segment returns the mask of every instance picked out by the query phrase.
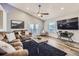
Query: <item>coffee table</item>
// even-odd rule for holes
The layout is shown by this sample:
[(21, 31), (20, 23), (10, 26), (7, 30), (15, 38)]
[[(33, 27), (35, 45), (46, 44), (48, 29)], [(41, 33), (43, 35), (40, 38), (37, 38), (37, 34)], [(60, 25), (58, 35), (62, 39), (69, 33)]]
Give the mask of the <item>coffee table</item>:
[(34, 37), (32, 37), (33, 40), (38, 43), (45, 42), (45, 43), (49, 41), (48, 40), (43, 38), (44, 37), (38, 37), (40, 38)]

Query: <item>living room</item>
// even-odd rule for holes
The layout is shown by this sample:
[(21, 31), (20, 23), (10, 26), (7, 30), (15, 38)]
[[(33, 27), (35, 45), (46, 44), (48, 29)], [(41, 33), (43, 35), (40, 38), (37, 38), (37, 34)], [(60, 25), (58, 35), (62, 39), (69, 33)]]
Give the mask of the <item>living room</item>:
[[(1, 18), (0, 23), (0, 43), (1, 47), (0, 48), (1, 51), (0, 55), (3, 56), (74, 56), (72, 55), (76, 56), (79, 55), (78, 51), (79, 47), (79, 40), (78, 37), (79, 39), (78, 31), (79, 33), (78, 26), (79, 8), (78, 9), (79, 4), (77, 3), (65, 3), (67, 4), (63, 3), (47, 3), (49, 4), (45, 3), (0, 3), (0, 20)], [(3, 45), (4, 44), (6, 45)], [(2, 52), (3, 51), (5, 52)]]

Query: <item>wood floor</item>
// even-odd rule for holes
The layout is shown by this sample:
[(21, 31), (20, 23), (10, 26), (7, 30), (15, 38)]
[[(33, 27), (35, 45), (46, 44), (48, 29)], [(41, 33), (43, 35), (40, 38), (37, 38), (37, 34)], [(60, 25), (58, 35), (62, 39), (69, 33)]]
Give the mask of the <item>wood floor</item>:
[(67, 56), (79, 56), (79, 43), (74, 43), (62, 40), (51, 37), (42, 37), (43, 40), (48, 40), (48, 43), (46, 43), (57, 48), (67, 53)]

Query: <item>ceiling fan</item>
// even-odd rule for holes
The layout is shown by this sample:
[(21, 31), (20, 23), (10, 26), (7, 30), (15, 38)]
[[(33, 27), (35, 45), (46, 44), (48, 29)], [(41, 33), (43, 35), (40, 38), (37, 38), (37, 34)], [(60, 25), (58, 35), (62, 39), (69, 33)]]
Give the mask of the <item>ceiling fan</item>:
[(38, 16), (43, 17), (45, 15), (49, 15), (49, 13), (45, 13), (41, 12), (41, 5), (38, 5), (39, 9), (37, 13)]

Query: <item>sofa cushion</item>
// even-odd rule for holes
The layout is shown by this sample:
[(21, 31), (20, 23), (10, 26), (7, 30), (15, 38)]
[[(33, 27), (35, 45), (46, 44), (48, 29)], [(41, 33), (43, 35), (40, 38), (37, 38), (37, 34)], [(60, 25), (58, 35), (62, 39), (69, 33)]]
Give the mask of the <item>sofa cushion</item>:
[(21, 50), (16, 50), (15, 52), (6, 54), (5, 56), (25, 56), (29, 55), (29, 54), (28, 50), (24, 49), (19, 49)]
[(20, 39), (15, 39), (11, 41), (12, 43), (17, 42), (21, 42)]
[(4, 39), (4, 38), (0, 33), (0, 40)]
[(22, 46), (22, 43), (20, 42), (15, 42), (13, 43), (10, 44), (14, 47), (19, 46), (23, 47)]
[(7, 52), (0, 48), (0, 56), (6, 54)]
[(20, 46), (17, 46), (13, 48), (17, 49), (15, 50), (24, 49)]
[(16, 50), (14, 47), (7, 43), (2, 41), (0, 41), (0, 49), (2, 49), (2, 51), (9, 53), (15, 52)]

